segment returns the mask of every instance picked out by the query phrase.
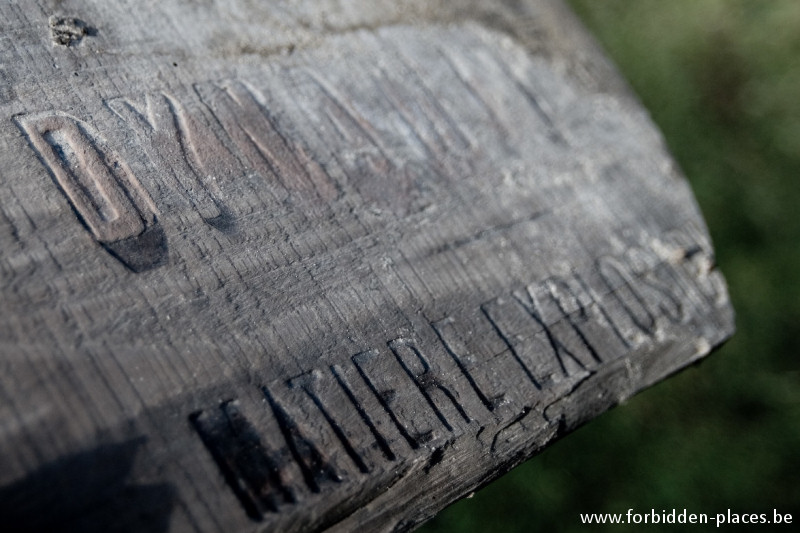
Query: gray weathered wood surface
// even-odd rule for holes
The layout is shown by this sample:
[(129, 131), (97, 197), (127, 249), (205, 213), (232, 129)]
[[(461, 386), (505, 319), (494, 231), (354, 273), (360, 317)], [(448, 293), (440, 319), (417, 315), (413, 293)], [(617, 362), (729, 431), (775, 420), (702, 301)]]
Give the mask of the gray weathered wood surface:
[(203, 1), (116, 2), (15, 0), (0, 2), (0, 523), (12, 530), (142, 531), (405, 531), (625, 398), (708, 354), (734, 329), (727, 293), (696, 203), (647, 115), (564, 7), (556, 1)]

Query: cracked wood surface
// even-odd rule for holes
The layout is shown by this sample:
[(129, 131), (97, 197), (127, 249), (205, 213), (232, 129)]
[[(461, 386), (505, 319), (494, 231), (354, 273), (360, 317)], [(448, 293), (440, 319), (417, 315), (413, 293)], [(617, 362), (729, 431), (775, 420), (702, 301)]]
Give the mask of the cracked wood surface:
[(11, 530), (224, 532), (237, 531), (406, 531), (627, 397), (705, 356), (733, 332), (733, 318), (723, 278), (715, 269), (711, 244), (692, 194), (647, 115), (569, 12), (557, 1), (231, 1), (130, 3), (27, 0), (0, 3), (0, 514)]

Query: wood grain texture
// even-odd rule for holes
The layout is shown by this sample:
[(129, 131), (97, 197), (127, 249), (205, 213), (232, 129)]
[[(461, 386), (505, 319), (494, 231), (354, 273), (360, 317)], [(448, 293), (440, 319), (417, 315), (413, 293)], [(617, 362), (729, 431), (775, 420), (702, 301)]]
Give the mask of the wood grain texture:
[(558, 2), (304, 1), (107, 2), (22, 0), (0, 3), (0, 516), (14, 531), (404, 531), (524, 460), (585, 421), (710, 352), (733, 332), (733, 318), (723, 278), (715, 269), (710, 241), (690, 191), (645, 112), (565, 8)]

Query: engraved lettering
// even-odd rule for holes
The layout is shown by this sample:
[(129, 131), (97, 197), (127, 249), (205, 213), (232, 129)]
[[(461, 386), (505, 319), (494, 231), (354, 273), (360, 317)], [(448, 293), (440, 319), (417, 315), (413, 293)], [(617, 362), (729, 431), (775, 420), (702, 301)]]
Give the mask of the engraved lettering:
[(655, 331), (655, 318), (647, 308), (635, 282), (634, 277), (620, 260), (610, 256), (603, 256), (597, 260), (597, 266), (598, 272), (613, 296), (617, 301), (636, 327), (649, 336)]
[(249, 517), (255, 520), (262, 520), (266, 512), (278, 512), (280, 505), (297, 502), (294, 493), (282, 479), (280, 465), (274, 453), (265, 447), (256, 431), (241, 412), (238, 400), (229, 400), (221, 404), (219, 410), (214, 412), (202, 411), (194, 413), (190, 416), (190, 421), (222, 472), (226, 481), (244, 508)]
[(220, 165), (221, 161), (231, 160), (230, 156), (212, 132), (206, 128), (201, 128), (198, 122), (175, 97), (166, 93), (145, 94), (143, 103), (129, 98), (111, 99), (106, 105), (132, 129), (156, 168), (169, 170), (180, 185), (182, 192), (206, 223), (223, 232), (232, 232), (235, 226), (232, 216), (219, 197), (215, 181), (224, 171)]
[(342, 478), (334, 469), (327, 459), (312, 441), (306, 435), (297, 423), (276, 400), (266, 387), (261, 387), (275, 417), (285, 441), (295, 461), (300, 468), (307, 486), (313, 493), (319, 493), (321, 484), (325, 482), (341, 482)]
[(473, 357), (467, 350), (463, 341), (453, 327), (454, 321), (450, 316), (444, 319), (431, 324), (447, 352), (453, 359), (460, 370), (465, 377), (483, 405), (491, 412), (505, 400), (505, 393), (499, 393), (491, 395), (487, 395), (472, 375), (471, 370), (475, 368), (476, 362)]
[(390, 73), (382, 69), (376, 81), (377, 87), (391, 107), (392, 111), (397, 112), (413, 138), (425, 152), (426, 160), (436, 163), (440, 163), (445, 159), (452, 156), (454, 150), (464, 150), (468, 142), (454, 125), (452, 118), (448, 116), (435, 99), (431, 99), (430, 94), (425, 92), (421, 80), (413, 84), (399, 82), (393, 79)]
[[(604, 343), (609, 346), (618, 343), (618, 349), (612, 352), (623, 353), (632, 347), (611, 318), (600, 300), (594, 297), (590, 287), (580, 275), (576, 274), (565, 282), (564, 289), (568, 291), (583, 310), (578, 319), (572, 318), (571, 321), (581, 332), (590, 344), (592, 338), (599, 338), (604, 339)], [(555, 294), (556, 298), (562, 297)], [(562, 303), (563, 307), (567, 305)]]
[(575, 331), (561, 321), (563, 314), (547, 295), (545, 286), (540, 285), (535, 287), (529, 286), (523, 291), (515, 291), (511, 294), (515, 300), (543, 331), (552, 352), (555, 357), (564, 376), (571, 376), (575, 374), (582, 374), (593, 365), (591, 352), (587, 353), (586, 346), (582, 341), (575, 342)]
[(60, 112), (16, 116), (16, 121), (54, 177), (57, 184), (68, 199), (79, 218), (103, 247), (132, 271), (141, 272), (166, 263), (168, 254), (166, 238), (156, 216), (158, 212), (148, 193), (133, 174), (126, 162), (119, 157), (90, 125), (76, 118)]
[(514, 359), (522, 369), (525, 375), (536, 388), (536, 389), (541, 390), (541, 385), (531, 370), (520, 356), (510, 339), (504, 332), (496, 320), (492, 317), (490, 311), (489, 313), (490, 306), (486, 304), (483, 304), (480, 309), (497, 334), (503, 341), (511, 353)]
[(386, 72), (386, 77), (393, 76), (396, 80), (393, 86), (398, 91), (413, 91), (409, 98), (398, 98), (400, 102), (405, 101), (414, 102), (415, 106), (409, 106), (408, 112), (416, 118), (416, 123), (423, 122), (429, 125), (420, 130), (421, 132), (430, 128), (438, 139), (440, 148), (439, 156), (450, 155), (454, 152), (462, 152), (469, 151), (475, 143), (459, 122), (455, 120), (441, 102), (448, 99), (435, 95), (429, 86), (425, 75), (426, 69), (421, 67), (418, 61), (407, 54), (407, 48), (388, 36), (381, 36), (380, 46), (391, 51), (398, 63), (398, 68)]
[(195, 84), (196, 92), (218, 120), (228, 135), (232, 139), (250, 167), (277, 179), (287, 190), (317, 194), (321, 200), (329, 202), (338, 196), (337, 187), (322, 168), (308, 153), (306, 147), (282, 134), (277, 124), (277, 120), (259, 101), (258, 91), (241, 81), (226, 80), (218, 83)]
[(630, 248), (625, 256), (626, 262), (637, 277), (639, 289), (645, 303), (653, 314), (660, 313), (673, 323), (678, 324), (683, 320), (684, 312), (680, 302), (670, 289), (674, 284), (674, 280), (662, 281), (659, 276), (669, 275), (664, 264), (653, 264), (658, 258), (652, 258), (640, 248)]
[[(532, 321), (529, 315), (515, 299), (502, 297), (485, 302), (482, 306), (485, 314), (489, 315), (496, 328), (501, 331), (506, 343), (529, 370), (535, 381), (542, 390), (552, 387), (555, 383), (563, 381), (563, 370), (556, 357), (549, 356), (552, 352), (552, 347), (543, 329), (538, 322)], [(530, 382), (530, 378), (526, 376), (527, 381)]]
[(483, 63), (484, 73), (490, 69), (485, 68), (487, 63), (491, 64), (491, 68), (496, 69), (501, 74), (496, 79), (504, 78), (513, 81), (513, 85), (519, 95), (523, 97), (528, 103), (537, 118), (543, 123), (547, 130), (549, 140), (554, 143), (564, 145), (568, 144), (566, 139), (551, 117), (556, 115), (551, 104), (544, 99), (544, 91), (537, 90), (529, 86), (529, 81), (519, 77), (519, 73), (514, 69), (509, 68), (508, 62), (494, 51), (491, 51), (491, 60)]
[(324, 404), (317, 389), (317, 385), (321, 378), (321, 372), (315, 370), (290, 380), (291, 387), (300, 387), (310, 397), (314, 404), (319, 410), (333, 431), (345, 450), (347, 454), (358, 469), (363, 473), (368, 473), (370, 470), (361, 455), (356, 450), (342, 425), (335, 420), (330, 411)]
[[(441, 58), (446, 66), (452, 73), (455, 80), (458, 84), (466, 93), (468, 100), (477, 104), (478, 108), (481, 112), (485, 113), (487, 126), (491, 128), (491, 132), (495, 134), (499, 134), (504, 140), (513, 134), (506, 125), (514, 122), (506, 122), (499, 116), (494, 106), (484, 96), (479, 88), (475, 75), (464, 64), (463, 58), (459, 58), (457, 54), (453, 54), (444, 50), (438, 50)], [(507, 142), (504, 142), (505, 148), (508, 149)]]
[(376, 444), (387, 460), (394, 461), (396, 456), (391, 449), (387, 440), (378, 430), (375, 423), (369, 415), (361, 402), (354, 394), (351, 387), (347, 382), (342, 369), (334, 364), (331, 368), (332, 373), (340, 386), (358, 413), (364, 423), (366, 424), (374, 438)]
[[(715, 262), (713, 255), (710, 251), (710, 244), (705, 236), (694, 224), (688, 224), (680, 230), (671, 231), (665, 235), (664, 240), (667, 246), (673, 248), (673, 253), (677, 256), (673, 261), (679, 271), (685, 274), (690, 285), (697, 287), (706, 298), (709, 305), (713, 307), (725, 301), (726, 290), (724, 281), (721, 275), (713, 270)], [(689, 290), (689, 294), (694, 295), (695, 291)]]
[[(572, 286), (562, 279), (553, 277), (547, 280), (545, 283), (553, 301), (558, 308), (559, 312), (563, 315), (571, 326), (580, 343), (591, 358), (594, 363), (600, 363), (601, 359), (600, 355), (589, 341), (580, 325), (584, 325), (590, 320), (586, 309), (581, 301), (577, 298)], [(587, 362), (587, 366), (592, 364)]]
[[(430, 363), (410, 339), (396, 339), (387, 343), (400, 364), (423, 395), (431, 408), (447, 430), (453, 432), (453, 427), (448, 421), (445, 415), (439, 407), (434, 399), (440, 393), (446, 397), (465, 422), (469, 423), (471, 419), (457, 400), (456, 394), (443, 383), (442, 379), (434, 374)], [(416, 372), (413, 367), (422, 367)]]
[[(597, 295), (580, 274), (552, 278), (482, 303), (474, 312), (430, 323), (433, 331), (425, 329), (440, 360), (421, 349), (419, 340), (401, 337), (386, 342), (389, 351), (369, 350), (351, 356), (352, 367), (329, 366), (330, 374), (315, 369), (289, 380), (290, 390), (278, 401), (266, 387), (262, 388), (285, 444), (276, 454), (266, 449), (239, 412), (235, 401), (222, 404), (221, 414), (197, 413), (190, 418), (250, 516), (259, 517), (296, 497), (284, 480), (295, 471), (293, 461), (311, 492), (321, 492), (323, 483), (344, 481), (336, 462), (343, 455), (361, 474), (376, 474), (376, 465), (370, 462), (377, 450), (389, 462), (428, 453), (426, 472), (442, 460), (445, 448), (439, 445), (439, 424), (455, 438), (467, 426), (477, 429), (476, 438), (490, 428), (490, 441), (478, 439), (493, 452), (518, 446), (530, 413), (542, 413), (543, 400), (558, 400), (592, 374), (598, 364), (627, 353), (631, 348)], [(614, 319), (642, 320), (658, 311), (671, 315), (673, 320), (685, 313), (672, 289), (670, 264), (639, 248), (630, 248), (623, 257), (606, 257), (594, 283), (610, 288), (603, 297), (626, 310)], [(477, 405), (474, 396), (464, 397), (455, 382), (466, 391), (472, 390), (486, 409), (475, 419), (466, 412), (464, 398)], [(440, 374), (443, 363), (460, 370), (470, 387), (460, 382), (461, 376), (444, 379)], [(315, 441), (300, 421), (311, 421), (318, 412), (326, 422), (311, 426)], [(403, 440), (410, 446), (397, 455), (390, 447)], [(249, 461), (259, 465), (253, 473), (241, 471)], [(358, 417), (341, 409), (353, 406)], [(401, 385), (407, 375), (414, 387)], [(505, 394), (487, 393), (505, 387)], [(375, 410), (369, 413), (362, 398)]]
[[(379, 133), (367, 119), (357, 111), (348, 98), (316, 72), (303, 71), (306, 75), (305, 86), (313, 92), (298, 102), (305, 108), (306, 114), (310, 119), (320, 122), (321, 129), (326, 132), (325, 144), (329, 145), (331, 141), (340, 141), (335, 145), (326, 147), (330, 152), (330, 156), (344, 173), (349, 184), (357, 189), (365, 199), (389, 207), (400, 207), (403, 212), (407, 207), (406, 202), (412, 200), (404, 193), (390, 199), (385, 193), (387, 187), (407, 193), (408, 184), (421, 170), (418, 165), (410, 165), (406, 168), (402, 168), (396, 159), (391, 156)], [(399, 201), (405, 205), (393, 205)]]
[[(434, 431), (426, 426), (424, 421), (413, 416), (415, 410), (408, 391), (403, 390), (403, 397), (406, 401), (401, 404), (398, 400), (398, 390), (386, 386), (382, 383), (388, 381), (387, 370), (384, 362), (377, 351), (372, 350), (353, 355), (352, 360), (359, 373), (395, 425), (402, 436), (412, 449), (417, 449), (422, 445), (434, 440)], [(400, 417), (400, 413), (407, 410), (413, 415)], [(376, 367), (376, 371), (368, 372), (368, 367)]]

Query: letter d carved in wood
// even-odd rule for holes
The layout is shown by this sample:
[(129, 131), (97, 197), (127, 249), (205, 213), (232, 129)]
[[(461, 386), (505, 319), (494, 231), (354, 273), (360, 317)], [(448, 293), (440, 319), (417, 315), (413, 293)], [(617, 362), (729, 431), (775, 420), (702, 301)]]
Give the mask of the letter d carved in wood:
[(157, 210), (152, 200), (128, 166), (89, 124), (62, 112), (49, 112), (15, 116), (16, 121), (66, 197), (77, 215), (98, 243), (133, 272), (142, 272), (166, 263), (168, 256), (166, 237), (157, 219)]

